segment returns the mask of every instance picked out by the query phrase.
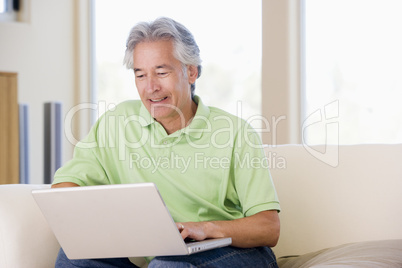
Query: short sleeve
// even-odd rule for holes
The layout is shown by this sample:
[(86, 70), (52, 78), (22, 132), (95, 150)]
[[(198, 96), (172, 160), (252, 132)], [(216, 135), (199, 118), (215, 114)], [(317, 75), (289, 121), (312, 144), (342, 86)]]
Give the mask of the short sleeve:
[(236, 190), (243, 212), (244, 216), (250, 216), (262, 211), (269, 210), (280, 210), (279, 200), (268, 168), (268, 161), (263, 148), (259, 135), (246, 123), (242, 129), (238, 132), (234, 146), (232, 167)]
[(64, 182), (70, 182), (75, 183), (81, 186), (93, 185), (110, 184), (99, 158), (99, 141), (98, 132), (99, 124), (101, 124), (101, 118), (91, 129), (88, 135), (75, 146), (73, 158), (55, 172), (53, 184)]

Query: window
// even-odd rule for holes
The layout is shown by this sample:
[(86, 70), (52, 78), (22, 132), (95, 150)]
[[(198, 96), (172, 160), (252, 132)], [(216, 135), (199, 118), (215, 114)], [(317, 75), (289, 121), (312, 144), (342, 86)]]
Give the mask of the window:
[(375, 1), (355, 0), (305, 0), (305, 116), (306, 123), (304, 127), (305, 141), (310, 144), (324, 144), (327, 137), (323, 131), (328, 130), (316, 122), (328, 121), (328, 126), (332, 126), (332, 140), (341, 144), (372, 143), (402, 143), (402, 106), (399, 101), (402, 94), (402, 38), (400, 27), (402, 23), (402, 0), (379, 0)]
[(6, 1), (5, 0), (1, 0), (0, 3), (0, 13), (5, 13), (6, 11)]
[[(196, 83), (196, 94), (200, 96), (206, 105), (215, 106), (242, 117), (247, 120), (261, 114), (261, 87), (260, 83), (261, 71), (261, 1), (219, 0), (191, 1), (187, 0), (157, 1), (145, 1), (123, 0), (116, 1), (102, 0), (96, 0), (94, 9), (95, 19), (96, 72), (95, 85), (97, 97), (94, 99), (104, 103), (105, 110), (124, 100), (138, 98), (134, 82), (134, 76), (131, 70), (126, 70), (122, 64), (125, 48), (125, 42), (131, 27), (140, 21), (149, 21), (161, 16), (170, 17), (183, 24), (192, 32), (200, 48), (203, 68), (202, 74)], [(250, 120), (253, 126), (258, 127), (258, 120)]]
[(0, 22), (3, 21), (15, 21), (17, 17), (17, 12), (19, 8), (19, 0), (0, 0)]

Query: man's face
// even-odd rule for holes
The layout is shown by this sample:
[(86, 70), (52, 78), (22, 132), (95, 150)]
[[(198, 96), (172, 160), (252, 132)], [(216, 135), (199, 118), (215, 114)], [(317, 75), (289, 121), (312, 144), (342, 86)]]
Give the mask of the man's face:
[(186, 71), (183, 71), (182, 64), (173, 56), (173, 42), (169, 40), (163, 40), (152, 42), (142, 42), (136, 45), (133, 55), (135, 81), (138, 92), (143, 103), (150, 113), (157, 121), (169, 124), (178, 120), (182, 120), (189, 116), (191, 112), (191, 105), (192, 101), (191, 97), (190, 84), (194, 83), (197, 76), (197, 68), (194, 66), (189, 66)]

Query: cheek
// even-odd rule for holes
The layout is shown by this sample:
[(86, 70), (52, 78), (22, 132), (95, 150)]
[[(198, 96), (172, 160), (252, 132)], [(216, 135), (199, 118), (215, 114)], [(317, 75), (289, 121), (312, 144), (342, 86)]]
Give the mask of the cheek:
[(144, 91), (144, 83), (141, 81), (139, 81), (135, 80), (135, 85), (139, 94), (141, 95)]
[(185, 89), (188, 84), (189, 86), (188, 79), (184, 76), (186, 75), (181, 74), (176, 77), (175, 78), (173, 82), (172, 80), (172, 84), (174, 84), (175, 88), (179, 88), (181, 90)]

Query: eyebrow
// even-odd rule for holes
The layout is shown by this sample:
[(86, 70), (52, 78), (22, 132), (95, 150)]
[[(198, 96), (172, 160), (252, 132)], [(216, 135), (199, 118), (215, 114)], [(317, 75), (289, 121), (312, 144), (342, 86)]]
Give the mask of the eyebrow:
[(173, 67), (172, 66), (167, 64), (163, 64), (163, 65), (156, 66), (156, 69), (160, 69), (164, 68), (169, 69), (173, 69)]
[[(161, 69), (165, 68), (171, 70), (174, 68), (170, 65), (166, 64), (161, 64), (163, 65), (159, 65), (154, 68), (157, 69)], [(134, 72), (142, 71), (142, 69), (140, 68), (134, 68)]]

